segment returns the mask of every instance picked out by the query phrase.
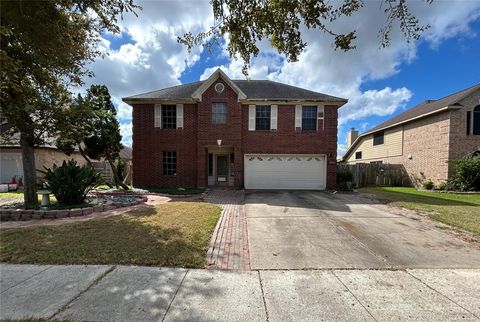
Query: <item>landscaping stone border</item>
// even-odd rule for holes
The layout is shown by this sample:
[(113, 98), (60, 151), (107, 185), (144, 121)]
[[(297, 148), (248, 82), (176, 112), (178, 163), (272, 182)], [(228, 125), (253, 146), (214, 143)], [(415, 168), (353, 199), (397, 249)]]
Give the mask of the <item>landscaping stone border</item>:
[(89, 215), (93, 213), (106, 211), (140, 204), (145, 202), (149, 199), (145, 196), (136, 196), (136, 200), (134, 202), (126, 204), (116, 204), (111, 200), (107, 200), (105, 204), (82, 208), (46, 210), (42, 209), (38, 210), (12, 209), (4, 208), (6, 209), (0, 209), (0, 221), (26, 221), (34, 219), (57, 219), (69, 217), (76, 217)]

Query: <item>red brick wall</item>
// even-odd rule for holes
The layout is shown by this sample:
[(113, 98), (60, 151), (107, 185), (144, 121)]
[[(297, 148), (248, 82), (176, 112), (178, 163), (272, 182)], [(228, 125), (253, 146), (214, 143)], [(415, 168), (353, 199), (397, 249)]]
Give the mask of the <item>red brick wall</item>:
[[(206, 170), (207, 164), (207, 151), (205, 146), (210, 145), (216, 146), (218, 138), (222, 140), (222, 146), (234, 146), (234, 152), (235, 176), (234, 181), (237, 188), (243, 187), (243, 165), (239, 166), (243, 162), (242, 143), (242, 109), (235, 91), (226, 84), (220, 77), (213, 85), (204, 92), (202, 96), (202, 102), (199, 102), (198, 117), (197, 166), (198, 164), (197, 179), (197, 186), (207, 186), (207, 174)], [(226, 103), (228, 107), (227, 124), (212, 124), (212, 103), (221, 102)], [(219, 94), (214, 89), (214, 85), (219, 82), (223, 83), (225, 87), (224, 91)]]
[[(302, 132), (294, 129), (295, 119), (295, 105), (278, 105), (278, 129), (274, 131), (248, 131), (248, 105), (241, 105), (237, 100), (237, 95), (223, 80), (219, 79), (208, 89), (203, 94), (202, 101), (197, 104), (184, 104), (184, 129), (161, 129), (153, 127), (154, 105), (133, 105), (133, 184), (137, 187), (160, 186), (207, 186), (207, 145), (216, 146), (218, 138), (222, 140), (222, 146), (233, 146), (235, 161), (235, 187), (243, 188), (243, 153), (283, 153), (323, 154), (327, 155), (327, 188), (331, 189), (335, 188), (336, 182), (337, 117), (337, 106), (325, 106), (325, 113), (324, 129), (313, 132)], [(177, 176), (162, 176), (162, 152), (166, 150), (175, 150), (177, 154)], [(211, 105), (215, 102), (226, 102), (228, 107), (227, 124), (212, 124)], [(218, 94), (213, 87), (218, 81), (223, 82), (225, 86), (224, 93)]]
[[(248, 105), (243, 105), (243, 153), (269, 153), (288, 154), (292, 153), (301, 154), (323, 154), (327, 155), (327, 189), (333, 189), (336, 185), (336, 161), (337, 139), (337, 106), (325, 106), (324, 113), (324, 128), (322, 131), (320, 123), (317, 131), (312, 131), (304, 132), (295, 129), (295, 105), (278, 105), (278, 115), (277, 130), (265, 131), (248, 131)], [(241, 165), (243, 169), (243, 157)]]
[[(197, 169), (195, 161), (196, 152), (197, 104), (184, 104), (184, 129), (166, 129), (154, 128), (154, 104), (147, 105), (134, 105), (132, 114), (133, 116), (133, 126), (132, 130), (133, 140), (133, 185), (136, 187), (144, 187), (163, 186), (167, 187), (182, 186), (196, 186), (196, 181)], [(163, 151), (175, 150), (177, 157), (177, 176), (163, 176), (162, 171)]]

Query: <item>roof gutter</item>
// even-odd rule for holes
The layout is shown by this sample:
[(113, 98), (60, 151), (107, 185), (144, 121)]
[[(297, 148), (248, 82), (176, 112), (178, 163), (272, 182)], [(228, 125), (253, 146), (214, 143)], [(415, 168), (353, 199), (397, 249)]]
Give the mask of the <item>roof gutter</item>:
[[(264, 99), (243, 99), (239, 101), (240, 103), (261, 102), (270, 102), (291, 104), (294, 103), (306, 103), (310, 102), (315, 103), (321, 103), (325, 105), (335, 105), (339, 108), (344, 105), (348, 102), (348, 100), (340, 101), (328, 101), (317, 99), (300, 100), (298, 99), (284, 99), (286, 98), (278, 99), (272, 99), (266, 98)], [(122, 101), (130, 105), (137, 104), (158, 104), (177, 103), (192, 104), (200, 101), (196, 99), (187, 98), (181, 99), (164, 99), (154, 98), (150, 99), (140, 98), (131, 98), (127, 97), (122, 99)]]

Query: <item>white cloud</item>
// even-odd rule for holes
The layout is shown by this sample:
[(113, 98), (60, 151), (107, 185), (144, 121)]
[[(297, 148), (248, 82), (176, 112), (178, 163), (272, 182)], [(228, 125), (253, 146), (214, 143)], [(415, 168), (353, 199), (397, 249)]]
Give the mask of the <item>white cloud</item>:
[(371, 116), (387, 116), (392, 114), (400, 108), (405, 107), (405, 103), (409, 101), (412, 95), (412, 93), (408, 89), (404, 87), (394, 90), (392, 90), (389, 86), (381, 90), (369, 90), (362, 93), (358, 93), (343, 107), (339, 111), (339, 124), (342, 124), (349, 120), (359, 120)]
[[(377, 30), (383, 25), (385, 19), (378, 2), (366, 1), (360, 12), (353, 17), (338, 21), (332, 26), (339, 31), (358, 30), (357, 49), (347, 52), (332, 50), (332, 39), (317, 30), (304, 29), (302, 33), (308, 45), (296, 63), (289, 63), (270, 46), (266, 39), (258, 43), (262, 53), (252, 61), (250, 75), (251, 79), (270, 79), (342, 97), (348, 98), (350, 102), (340, 109), (340, 124), (353, 120), (367, 120), (372, 116), (387, 116), (404, 107), (413, 93), (406, 87), (392, 88), (388, 87), (365, 91), (361, 86), (368, 81), (388, 78), (398, 72), (401, 64), (415, 59), (417, 44), (407, 45), (399, 30), (393, 29), (391, 47), (379, 49)], [(87, 86), (92, 83), (107, 84), (117, 106), (125, 143), (131, 142), (131, 108), (120, 101), (122, 97), (178, 84), (183, 71), (198, 61), (202, 48), (198, 46), (189, 54), (184, 46), (177, 43), (177, 36), (189, 31), (197, 32), (206, 30), (213, 21), (211, 5), (206, 1), (147, 1), (138, 3), (143, 7), (138, 18), (128, 13), (120, 24), (122, 32), (129, 35), (134, 42), (122, 45), (118, 50), (112, 50), (110, 41), (103, 39), (100, 48), (109, 54), (108, 58), (96, 60), (91, 66), (96, 75), (94, 79), (88, 80)], [(480, 1), (434, 1), (431, 5), (418, 1), (409, 3), (421, 22), (432, 26), (421, 38), (433, 47), (439, 46), (444, 40), (459, 34), (466, 35), (473, 34), (468, 25), (480, 16)], [(241, 72), (243, 63), (240, 59), (232, 61), (225, 66), (217, 66), (204, 69), (201, 79), (208, 77), (217, 67), (221, 67), (232, 78), (245, 78)], [(227, 54), (224, 45), (222, 53)]]
[[(330, 37), (324, 35), (317, 30), (303, 28), (302, 35), (308, 44), (296, 63), (287, 63), (282, 56), (275, 53), (265, 40), (261, 42), (262, 54), (252, 60), (250, 72), (251, 78), (266, 78), (342, 97), (348, 98), (349, 102), (340, 109), (340, 122), (344, 123), (350, 120), (356, 120), (375, 115), (380, 116), (387, 116), (404, 107), (413, 94), (406, 87), (394, 88), (385, 87), (381, 89), (362, 91), (362, 84), (370, 80), (384, 79), (399, 72), (399, 67), (402, 62), (408, 62), (416, 57), (416, 44), (408, 45), (398, 29), (393, 29), (391, 45), (384, 49), (380, 49), (377, 31), (383, 26), (385, 19), (378, 2), (367, 1), (358, 14), (335, 23), (333, 27), (341, 31), (357, 30), (358, 38), (355, 42), (357, 49), (346, 52), (333, 50)], [(464, 1), (460, 4), (452, 1), (434, 1), (431, 5), (421, 2), (409, 2), (410, 7), (424, 25), (430, 23), (431, 27), (422, 39), (434, 45), (448, 38), (459, 34), (463, 35), (469, 31), (469, 24), (480, 16), (480, 2), (472, 1)], [(243, 63), (240, 59), (222, 67), (227, 74), (236, 78), (242, 77), (241, 70)], [(201, 78), (206, 78), (217, 66), (206, 70)]]
[(129, 123), (121, 123), (120, 126), (120, 132), (122, 136), (122, 143), (128, 146), (132, 146), (132, 124), (131, 122)]
[[(107, 54), (106, 58), (96, 60), (90, 67), (95, 74), (94, 78), (86, 79), (84, 89), (93, 84), (106, 84), (117, 107), (118, 118), (122, 124), (123, 143), (131, 146), (131, 107), (121, 101), (122, 97), (179, 84), (179, 78), (185, 69), (198, 61), (202, 48), (194, 48), (190, 54), (185, 47), (177, 42), (177, 36), (182, 35), (188, 31), (197, 32), (206, 30), (213, 20), (213, 16), (210, 4), (206, 1), (173, 1), (153, 1), (135, 2), (143, 7), (136, 18), (133, 14), (124, 14), (124, 20), (120, 20), (119, 25), (123, 35), (128, 35), (134, 43), (125, 43), (115, 50), (110, 47), (112, 41), (102, 38), (99, 47), (102, 52)], [(81, 89), (75, 89), (75, 93), (83, 90)]]

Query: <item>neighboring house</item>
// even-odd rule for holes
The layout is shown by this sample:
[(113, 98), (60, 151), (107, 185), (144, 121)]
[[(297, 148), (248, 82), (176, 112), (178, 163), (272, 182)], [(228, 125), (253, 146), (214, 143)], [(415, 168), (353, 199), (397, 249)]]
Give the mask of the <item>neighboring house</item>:
[(124, 98), (123, 101), (133, 106), (133, 184), (137, 187), (171, 186), (230, 186), (251, 189), (324, 189), (335, 188), (336, 181), (337, 111), (347, 100), (267, 80), (231, 80), (219, 69), (206, 80)]
[[(15, 134), (7, 140), (0, 138), (0, 184), (5, 183), (11, 183), (13, 179), (18, 183), (19, 180), (23, 180), (23, 169), (21, 149), (18, 140), (18, 135)], [(68, 156), (58, 149), (54, 144), (54, 139), (47, 139), (45, 144), (35, 148), (34, 152), (35, 156), (35, 163), (37, 170), (45, 170), (45, 168), (51, 168), (55, 164), (59, 166), (65, 160), (75, 159), (79, 165), (84, 165), (87, 163), (83, 156), (77, 151)], [(130, 166), (132, 157), (131, 154), (132, 153), (131, 148), (125, 147), (120, 153), (120, 157), (124, 159)], [(0, 125), (0, 132), (8, 131), (9, 127), (5, 122), (4, 124)], [(96, 165), (104, 165), (108, 163), (103, 161), (96, 161)]]
[(476, 85), (438, 100), (428, 100), (396, 116), (358, 136), (358, 132), (353, 129), (348, 134), (347, 142), (348, 147), (342, 161), (349, 164), (378, 162), (379, 163), (402, 164), (409, 175), (413, 184), (417, 185), (427, 178), (437, 183), (446, 180), (455, 169), (447, 161), (470, 155), (480, 150), (480, 85)]

